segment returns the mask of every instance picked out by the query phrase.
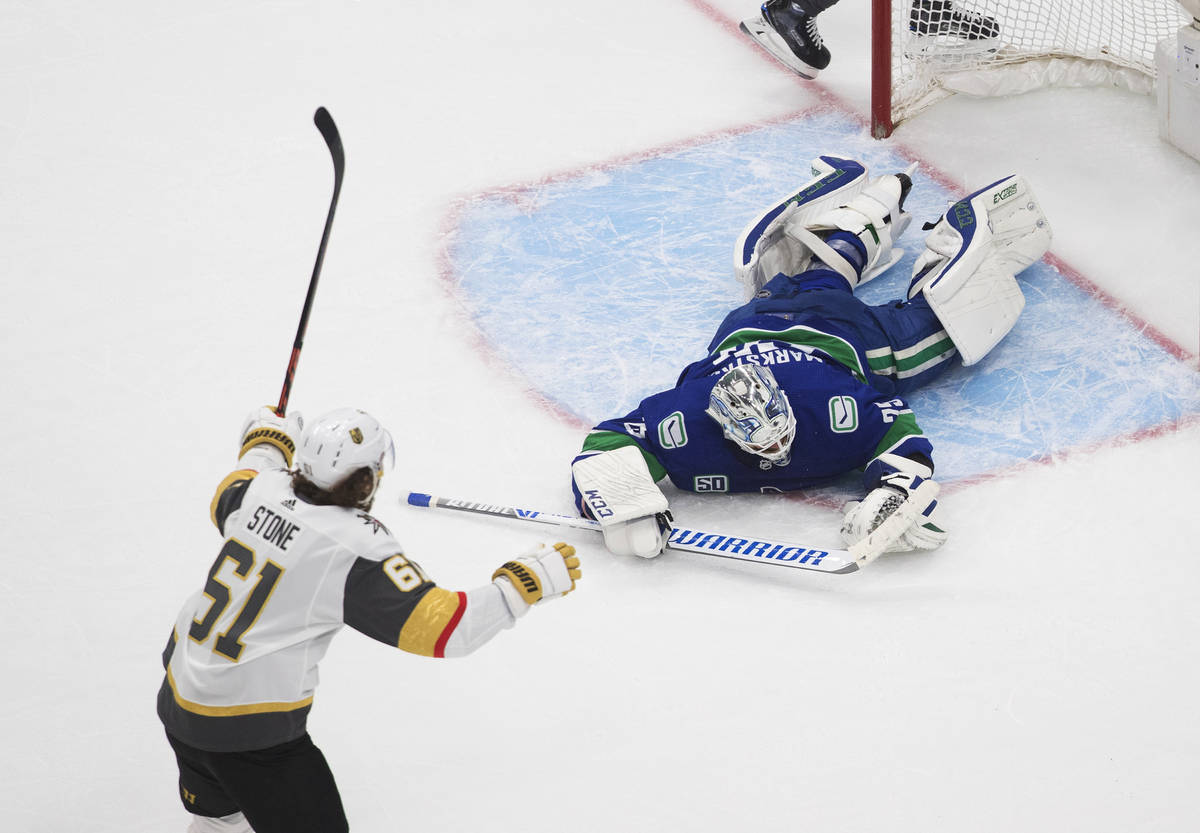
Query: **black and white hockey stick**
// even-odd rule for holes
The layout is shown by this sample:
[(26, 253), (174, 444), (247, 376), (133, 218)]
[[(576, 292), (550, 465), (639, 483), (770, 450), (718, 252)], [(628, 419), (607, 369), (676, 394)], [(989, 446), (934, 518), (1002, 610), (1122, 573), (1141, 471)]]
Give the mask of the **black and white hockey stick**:
[[(891, 516), (866, 538), (851, 546), (849, 550), (828, 550), (765, 539), (742, 537), (675, 527), (666, 546), (671, 549), (698, 554), (826, 573), (843, 574), (853, 572), (874, 560), (902, 535), (936, 498), (939, 487), (934, 481), (925, 481)], [(600, 523), (585, 518), (435, 496), (411, 491), (407, 497), (408, 504), (419, 507), (453, 510), (555, 526), (601, 531)]]
[(345, 162), (342, 141), (336, 125), (328, 111), (323, 107), (319, 107), (314, 114), (314, 122), (325, 141), (331, 154), (334, 170), (334, 187), (325, 225), (292, 350), (276, 412), (281, 416), (285, 414), (311, 311), (343, 179)]

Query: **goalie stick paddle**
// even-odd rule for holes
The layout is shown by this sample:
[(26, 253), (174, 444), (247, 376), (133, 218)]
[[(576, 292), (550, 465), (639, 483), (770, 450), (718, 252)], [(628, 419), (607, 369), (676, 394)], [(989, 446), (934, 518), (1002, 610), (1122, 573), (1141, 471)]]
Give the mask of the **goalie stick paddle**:
[(323, 107), (319, 107), (314, 114), (314, 123), (324, 139), (331, 155), (334, 169), (334, 184), (332, 196), (322, 236), (292, 350), (276, 412), (282, 418), (285, 414), (312, 306), (342, 184), (345, 162), (342, 141), (336, 125), (328, 111)]
[[(935, 481), (926, 480), (884, 522), (865, 538), (845, 550), (826, 550), (770, 540), (732, 536), (677, 527), (673, 529), (667, 544), (667, 548), (692, 553), (812, 571), (837, 574), (854, 572), (878, 558), (934, 503), (940, 488)], [(406, 501), (412, 506), (460, 511), (535, 523), (601, 532), (601, 524), (591, 519), (456, 499), (438, 497), (423, 493), (409, 492)]]
[[(812, 571), (840, 574), (856, 571), (859, 567), (850, 552), (842, 550), (827, 550), (771, 540), (733, 536), (675, 527), (666, 546), (671, 549), (692, 553)], [(411, 492), (406, 499), (409, 504), (418, 507), (454, 510), (535, 523), (601, 532), (600, 523), (590, 519), (484, 503), (437, 497), (423, 493)]]

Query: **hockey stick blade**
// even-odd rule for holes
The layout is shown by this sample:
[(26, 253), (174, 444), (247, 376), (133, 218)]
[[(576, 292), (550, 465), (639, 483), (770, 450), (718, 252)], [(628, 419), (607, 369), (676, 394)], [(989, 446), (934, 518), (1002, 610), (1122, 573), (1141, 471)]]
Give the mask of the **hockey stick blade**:
[[(676, 527), (671, 534), (666, 547), (674, 550), (735, 560), (834, 574), (850, 573), (859, 569), (859, 555), (854, 551), (817, 549), (795, 544), (756, 538), (747, 538)], [(459, 511), (534, 523), (600, 532), (602, 528), (598, 522), (584, 518), (470, 501), (438, 497), (423, 493), (409, 492), (406, 503), (418, 507)]]

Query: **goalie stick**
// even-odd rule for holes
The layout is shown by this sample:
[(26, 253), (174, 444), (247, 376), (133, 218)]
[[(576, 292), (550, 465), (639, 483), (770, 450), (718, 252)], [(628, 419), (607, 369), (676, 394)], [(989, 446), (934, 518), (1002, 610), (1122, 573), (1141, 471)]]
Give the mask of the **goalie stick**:
[(331, 155), (334, 169), (334, 186), (327, 217), (292, 350), (276, 412), (282, 417), (285, 413), (312, 306), (342, 184), (345, 162), (342, 141), (336, 125), (328, 111), (323, 107), (319, 107), (314, 114), (314, 123), (323, 137)]
[[(890, 543), (894, 542), (935, 499), (939, 486), (932, 481), (924, 481), (894, 513), (866, 538), (845, 550), (828, 550), (765, 539), (733, 536), (678, 527), (673, 529), (667, 544), (670, 549), (704, 555), (826, 573), (843, 574), (856, 571), (882, 554)], [(406, 499), (411, 506), (459, 511), (555, 526), (601, 531), (599, 522), (585, 518), (435, 496), (411, 491)]]

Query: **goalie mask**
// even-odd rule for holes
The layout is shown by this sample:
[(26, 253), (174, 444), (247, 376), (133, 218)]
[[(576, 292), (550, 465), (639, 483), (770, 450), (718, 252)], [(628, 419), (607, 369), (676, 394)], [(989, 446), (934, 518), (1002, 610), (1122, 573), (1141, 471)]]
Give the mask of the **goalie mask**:
[(362, 468), (368, 468), (375, 475), (375, 490), (384, 472), (394, 464), (394, 448), (391, 436), (376, 419), (361, 410), (346, 408), (327, 413), (306, 426), (295, 455), (297, 469), (304, 478), (323, 490), (332, 490), (349, 475)]
[(753, 365), (730, 368), (720, 378), (711, 392), (709, 405), (706, 411), (721, 427), (725, 437), (745, 451), (778, 465), (786, 465), (789, 461), (796, 425), (795, 417), (789, 402), (769, 368)]

